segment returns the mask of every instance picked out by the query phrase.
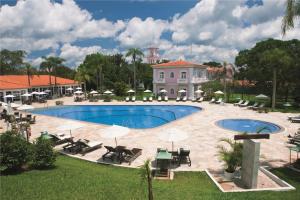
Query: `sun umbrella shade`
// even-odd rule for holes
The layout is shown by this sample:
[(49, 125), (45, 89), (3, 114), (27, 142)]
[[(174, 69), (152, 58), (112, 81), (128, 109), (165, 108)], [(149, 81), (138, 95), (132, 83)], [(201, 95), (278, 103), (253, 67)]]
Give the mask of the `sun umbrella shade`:
[(34, 107), (30, 105), (21, 105), (21, 106), (16, 109), (19, 110), (27, 110), (34, 109)]
[(131, 89), (132, 90), (128, 90), (127, 93), (134, 93), (135, 91)]
[(180, 93), (185, 93), (186, 91), (187, 90), (182, 90), (184, 89), (177, 91)]
[(112, 92), (108, 90), (103, 93), (105, 94), (112, 94)]
[(225, 94), (223, 92), (219, 90), (219, 91), (214, 92), (214, 94), (221, 94), (219, 95)]
[(162, 93), (167, 93), (167, 90), (163, 89), (159, 91)]
[(43, 92), (39, 92), (39, 95), (46, 95), (48, 93)]
[(112, 125), (114, 126), (111, 126), (103, 130), (101, 136), (104, 138), (116, 138), (124, 136), (128, 134), (130, 130), (129, 128), (121, 126), (116, 125)]
[(149, 90), (145, 90), (144, 93), (151, 93), (153, 91)]
[(47, 93), (51, 92), (51, 90), (46, 89), (48, 90), (43, 91)]
[(76, 91), (76, 92), (73, 93), (75, 94), (82, 94), (84, 92), (80, 91)]
[(4, 98), (15, 98), (15, 96), (13, 95), (8, 95), (4, 96)]
[(61, 131), (69, 130), (73, 130), (84, 127), (84, 125), (80, 123), (71, 122), (66, 124), (65, 124), (57, 127), (56, 130)]
[(34, 95), (38, 95), (40, 93), (36, 91), (35, 91), (30, 94)]
[(200, 90), (196, 90), (195, 93), (203, 93), (205, 91)]
[(265, 99), (269, 98), (269, 97), (263, 94), (260, 94), (255, 97), (256, 98), (261, 99)]
[(91, 91), (90, 94), (98, 94), (98, 92), (96, 91)]
[(24, 97), (28, 97), (33, 95), (32, 94), (26, 93), (20, 96)]
[(73, 91), (73, 88), (68, 88), (65, 90), (69, 91)]
[(159, 138), (164, 141), (173, 142), (181, 141), (187, 139), (188, 137), (188, 135), (184, 132), (178, 129), (174, 128), (169, 128), (171, 129), (167, 129), (163, 134), (159, 134)]
[(76, 90), (82, 90), (82, 88), (81, 87), (77, 87)]

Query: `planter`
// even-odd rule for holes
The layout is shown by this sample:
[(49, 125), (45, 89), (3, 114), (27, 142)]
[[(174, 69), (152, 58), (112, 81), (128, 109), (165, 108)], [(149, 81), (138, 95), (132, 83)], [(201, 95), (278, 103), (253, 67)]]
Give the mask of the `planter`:
[(234, 172), (232, 173), (230, 173), (225, 170), (224, 173), (224, 178), (227, 180), (232, 180), (234, 176)]

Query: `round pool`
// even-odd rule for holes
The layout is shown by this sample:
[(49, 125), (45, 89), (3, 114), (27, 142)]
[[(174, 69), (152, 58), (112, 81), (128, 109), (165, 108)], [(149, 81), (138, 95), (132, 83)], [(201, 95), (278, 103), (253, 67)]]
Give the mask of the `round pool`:
[(260, 130), (260, 129), (265, 128), (264, 130), (259, 133), (273, 133), (277, 132), (281, 130), (281, 127), (275, 124), (268, 122), (258, 120), (246, 119), (225, 119), (216, 122), (217, 125), (225, 129), (229, 129), (230, 130), (239, 132), (255, 133)]

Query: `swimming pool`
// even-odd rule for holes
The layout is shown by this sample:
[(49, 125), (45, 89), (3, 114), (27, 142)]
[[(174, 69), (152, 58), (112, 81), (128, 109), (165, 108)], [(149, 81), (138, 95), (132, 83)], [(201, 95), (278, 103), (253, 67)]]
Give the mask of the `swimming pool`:
[(201, 108), (192, 106), (178, 105), (73, 105), (71, 106), (49, 107), (50, 108), (36, 109), (32, 110), (31, 113), (39, 114), (58, 117), (102, 124), (111, 125), (118, 125), (127, 127), (140, 129), (151, 128), (157, 127), (175, 120), (186, 116), (201, 110)]
[(260, 129), (265, 127), (266, 129), (260, 132), (263, 133), (272, 133), (277, 132), (281, 130), (281, 127), (275, 124), (268, 122), (258, 120), (246, 119), (225, 119), (223, 120), (217, 121), (216, 124), (221, 127), (227, 129), (240, 132), (255, 133)]

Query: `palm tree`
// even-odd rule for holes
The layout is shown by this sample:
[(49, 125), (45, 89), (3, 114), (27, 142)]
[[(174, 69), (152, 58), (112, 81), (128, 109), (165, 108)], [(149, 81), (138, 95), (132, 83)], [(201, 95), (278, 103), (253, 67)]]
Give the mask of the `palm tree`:
[(144, 56), (143, 52), (140, 49), (136, 48), (130, 48), (126, 54), (126, 57), (130, 57), (130, 56), (132, 57), (132, 61), (134, 66), (134, 79), (133, 86), (136, 93), (136, 66), (135, 68), (136, 63), (136, 59)]
[(298, 17), (300, 17), (300, 0), (287, 0), (286, 5), (286, 10), (285, 15), (282, 21), (282, 34), (285, 35), (287, 30), (294, 28), (294, 20)]
[(147, 182), (148, 194), (148, 198), (149, 200), (153, 200), (153, 195), (152, 182), (152, 178), (150, 164), (151, 160), (149, 159), (147, 159), (141, 167), (140, 170), (141, 170), (140, 172), (142, 180), (142, 181), (146, 180)]
[(85, 96), (86, 98), (86, 86), (88, 81), (89, 83), (91, 79), (91, 75), (88, 72), (87, 68), (82, 64), (78, 67), (78, 68), (76, 72), (75, 79), (76, 80), (80, 82), (80, 83), (84, 82), (84, 86)]
[(30, 86), (31, 84), (30, 80), (32, 75), (32, 68), (30, 64), (29, 63), (25, 63), (26, 72), (28, 81), (28, 85)]
[[(40, 63), (40, 69), (43, 70), (47, 71), (49, 76), (49, 84), (52, 85), (51, 76), (51, 74), (53, 67), (48, 61), (44, 61)], [(42, 58), (45, 59), (45, 57)]]

